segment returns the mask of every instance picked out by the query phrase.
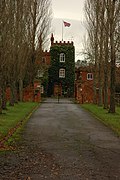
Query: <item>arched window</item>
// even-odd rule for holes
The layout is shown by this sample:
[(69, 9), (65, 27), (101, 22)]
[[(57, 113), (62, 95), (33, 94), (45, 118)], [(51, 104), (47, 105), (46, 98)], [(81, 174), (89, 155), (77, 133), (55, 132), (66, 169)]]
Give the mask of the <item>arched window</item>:
[(92, 73), (88, 73), (87, 76), (87, 80), (93, 80), (93, 74)]
[(63, 68), (59, 69), (59, 78), (65, 78), (65, 70), (66, 69)]
[(60, 62), (65, 62), (65, 54), (64, 53), (60, 53)]

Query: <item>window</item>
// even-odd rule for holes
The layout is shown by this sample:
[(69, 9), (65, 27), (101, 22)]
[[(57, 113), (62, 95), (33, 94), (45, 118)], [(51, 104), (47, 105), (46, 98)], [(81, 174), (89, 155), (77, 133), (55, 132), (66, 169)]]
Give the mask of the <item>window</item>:
[(43, 71), (42, 70), (38, 70), (37, 73), (37, 78), (42, 78), (43, 76)]
[(65, 69), (61, 68), (60, 70), (59, 68), (59, 78), (65, 78)]
[(87, 76), (87, 80), (93, 80), (93, 74), (92, 73), (88, 73)]
[(46, 63), (46, 58), (44, 57), (42, 57), (42, 63), (46, 64), (44, 63)]
[(65, 62), (65, 55), (66, 54), (62, 53), (60, 55), (60, 62)]
[(41, 94), (45, 93), (44, 92), (44, 88), (43, 85), (41, 85), (40, 90)]

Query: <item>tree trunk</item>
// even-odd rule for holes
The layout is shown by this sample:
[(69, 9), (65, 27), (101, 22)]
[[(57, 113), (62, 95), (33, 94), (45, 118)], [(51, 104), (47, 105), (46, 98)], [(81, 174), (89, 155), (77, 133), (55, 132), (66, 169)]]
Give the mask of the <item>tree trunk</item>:
[(2, 114), (2, 102), (1, 91), (1, 87), (0, 89), (0, 114)]
[(98, 85), (99, 89), (98, 96), (99, 94), (98, 99), (98, 106), (102, 106), (102, 83), (101, 70), (101, 58), (102, 58), (100, 54), (99, 64), (98, 75)]
[[(106, 33), (106, 38), (104, 42), (104, 48), (105, 56), (104, 71), (104, 109), (108, 109), (108, 52), (109, 54), (108, 45), (108, 33)], [(106, 25), (108, 28), (108, 21)]]
[(108, 76), (107, 69), (105, 66), (104, 73), (104, 109), (107, 109), (108, 107)]
[(2, 88), (2, 109), (5, 110), (7, 109), (6, 104), (7, 103), (6, 96), (6, 86)]
[(99, 95), (98, 102), (98, 106), (102, 106), (103, 102), (102, 99), (103, 95), (102, 92), (102, 87), (100, 83), (99, 90)]
[(14, 85), (14, 102), (17, 103), (18, 103), (18, 93), (15, 81), (13, 85)]
[(95, 27), (96, 25), (95, 29), (94, 38), (95, 42), (94, 46), (95, 52), (95, 64), (94, 79), (93, 85), (94, 87), (93, 86), (94, 92), (94, 104), (97, 104), (97, 95), (96, 90), (97, 86), (96, 88), (97, 84), (97, 70), (98, 66), (97, 68), (98, 64), (98, 31), (99, 25), (98, 27), (99, 22), (98, 24), (99, 20), (98, 15), (99, 6), (99, 2), (98, 1), (95, 13), (96, 17), (96, 23)]
[(110, 105), (109, 112), (111, 113), (115, 113), (115, 74), (116, 68), (115, 59), (116, 61), (115, 56), (115, 44), (114, 40), (115, 34), (114, 17), (115, 3), (115, 1), (113, 1), (111, 5), (112, 6), (111, 8), (110, 19), (109, 17), (110, 25), (110, 49), (111, 47), (110, 51), (111, 50), (110, 54), (111, 52), (110, 56), (111, 62), (111, 78), (110, 78), (111, 80), (110, 83), (111, 81), (110, 86)]
[(93, 90), (94, 94), (93, 101), (94, 104), (97, 104), (97, 99), (96, 86), (96, 70), (94, 73), (93, 86)]
[(104, 39), (104, 21), (105, 15), (104, 17), (105, 12), (105, 8), (104, 3), (100, 3), (101, 8), (100, 13), (100, 20), (99, 24), (100, 32), (99, 31), (100, 35), (99, 46), (100, 47), (99, 52), (100, 52), (99, 61), (98, 77), (99, 90), (99, 94), (98, 105), (101, 106), (102, 106), (103, 102), (103, 75), (102, 77), (103, 71), (103, 66), (102, 68), (103, 64), (104, 57), (103, 52), (103, 47), (104, 43), (103, 45)]
[(14, 89), (14, 85), (15, 84), (11, 83), (10, 88), (10, 100), (9, 104), (10, 106), (14, 106), (15, 100)]
[(111, 77), (110, 92), (110, 105), (109, 112), (111, 113), (115, 113), (115, 68), (116, 70), (115, 65), (115, 56), (113, 46), (112, 44), (111, 49)]
[(21, 78), (19, 81), (19, 99), (21, 103), (23, 100), (23, 80)]

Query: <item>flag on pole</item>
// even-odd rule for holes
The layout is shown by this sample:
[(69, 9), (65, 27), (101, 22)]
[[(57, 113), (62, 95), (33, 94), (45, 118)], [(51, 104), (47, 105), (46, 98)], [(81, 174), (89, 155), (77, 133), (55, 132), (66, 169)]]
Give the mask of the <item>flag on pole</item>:
[(65, 27), (70, 27), (71, 24), (67, 22), (63, 21)]

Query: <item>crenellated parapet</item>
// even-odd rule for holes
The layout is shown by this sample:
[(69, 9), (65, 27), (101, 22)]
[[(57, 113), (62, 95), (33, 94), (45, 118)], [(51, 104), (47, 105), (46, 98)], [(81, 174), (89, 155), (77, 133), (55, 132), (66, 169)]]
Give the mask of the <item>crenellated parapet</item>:
[(45, 50), (41, 52), (44, 54), (42, 55), (49, 55), (50, 51), (49, 53), (49, 50)]
[(59, 46), (62, 45), (60, 46), (65, 45), (72, 45), (73, 47), (73, 41), (56, 41), (52, 43), (52, 46), (57, 45)]
[(67, 45), (72, 45), (73, 47), (74, 43), (73, 45), (73, 41), (54, 41), (54, 37), (52, 32), (51, 37), (51, 46), (55, 46), (56, 45), (60, 46), (64, 45), (62, 46)]

